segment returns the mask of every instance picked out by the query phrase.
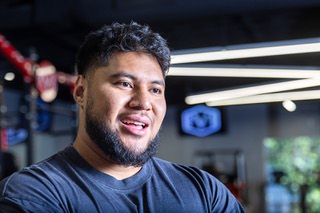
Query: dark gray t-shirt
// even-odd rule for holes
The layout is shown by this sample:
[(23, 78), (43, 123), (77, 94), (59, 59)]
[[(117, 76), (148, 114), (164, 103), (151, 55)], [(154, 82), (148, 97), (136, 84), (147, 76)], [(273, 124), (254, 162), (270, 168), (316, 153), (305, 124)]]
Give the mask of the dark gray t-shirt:
[(39, 163), (26, 168), (4, 180), (0, 184), (0, 212), (112, 212), (200, 212), (245, 212), (240, 204), (222, 183), (209, 174), (196, 168), (176, 164), (165, 161), (158, 158), (153, 158), (144, 165), (140, 172), (132, 177), (120, 181), (91, 167), (76, 151), (71, 145), (62, 151)]

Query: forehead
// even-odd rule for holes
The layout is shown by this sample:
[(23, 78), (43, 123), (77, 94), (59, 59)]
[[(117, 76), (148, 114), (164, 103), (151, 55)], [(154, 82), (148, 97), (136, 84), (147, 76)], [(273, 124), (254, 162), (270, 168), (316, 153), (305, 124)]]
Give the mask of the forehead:
[(108, 65), (106, 67), (110, 73), (108, 73), (112, 75), (115, 72), (126, 72), (138, 77), (141, 76), (152, 78), (159, 78), (164, 79), (162, 71), (160, 66), (156, 58), (150, 54), (138, 52), (118, 52), (120, 53), (116, 53), (110, 57)]

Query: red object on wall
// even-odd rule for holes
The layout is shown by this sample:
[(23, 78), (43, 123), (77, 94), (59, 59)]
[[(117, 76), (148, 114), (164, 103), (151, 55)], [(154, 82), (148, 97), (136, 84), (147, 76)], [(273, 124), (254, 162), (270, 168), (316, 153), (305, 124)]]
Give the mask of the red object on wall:
[(39, 65), (35, 70), (35, 87), (38, 89), (40, 97), (46, 102), (50, 102), (54, 100), (56, 98), (58, 90), (58, 82), (57, 78), (56, 69), (49, 61), (42, 61)]
[(0, 50), (7, 59), (8, 60), (22, 73), (25, 82), (30, 83), (32, 80), (32, 68), (34, 63), (33, 61), (22, 56), (18, 50), (16, 50), (14, 46), (0, 33)]
[[(41, 67), (41, 64), (51, 64), (49, 61), (46, 61), (40, 62), (40, 64), (36, 64), (33, 60), (26, 58), (22, 55), (21, 55), (19, 51), (15, 49), (15, 48), (0, 32), (0, 50), (6, 59), (10, 62), (20, 71), (23, 76), (24, 80), (26, 83), (30, 83), (34, 81), (36, 77), (34, 73), (37, 68)], [(51, 77), (52, 82), (57, 80), (59, 83), (68, 85), (70, 88), (71, 92), (73, 91), (74, 85), (76, 78), (76, 76), (62, 72), (55, 72), (55, 77)], [(54, 87), (53, 85), (52, 88)]]

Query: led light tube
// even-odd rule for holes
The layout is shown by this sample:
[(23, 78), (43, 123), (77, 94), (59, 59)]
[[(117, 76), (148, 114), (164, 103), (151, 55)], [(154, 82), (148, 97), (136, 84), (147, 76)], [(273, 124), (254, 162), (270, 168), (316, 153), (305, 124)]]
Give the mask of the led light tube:
[(184, 76), (207, 77), (243, 77), (266, 78), (311, 78), (316, 76), (320, 76), (320, 69), (311, 70), (301, 67), (301, 69), (296, 68), (292, 69), (286, 68), (262, 68), (238, 67), (240, 68), (232, 67), (171, 67), (167, 75), (168, 76)]
[(263, 94), (267, 93), (278, 92), (297, 89), (320, 86), (320, 77), (315, 77), (313, 78), (305, 79), (288, 81), (275, 83), (266, 84), (255, 86), (250, 86), (242, 88), (232, 89), (222, 91), (205, 93), (187, 96), (184, 101), (188, 104), (196, 104), (215, 101), (218, 101), (227, 99), (236, 98), (253, 95)]
[(285, 41), (271, 42), (251, 44), (228, 46), (224, 47), (206, 48), (192, 49), (186, 50), (174, 51), (172, 54), (171, 64), (191, 63), (196, 62), (213, 61), (224, 60), (259, 57), (283, 55), (305, 53), (320, 52), (320, 38), (312, 38), (308, 39), (301, 39)]
[(288, 100), (294, 101), (309, 100), (320, 99), (320, 90), (313, 90), (309, 91), (299, 91), (295, 92), (277, 93), (258, 95), (244, 97), (232, 99), (217, 101), (207, 102), (206, 105), (211, 106), (226, 106), (237, 105), (254, 104), (265, 103), (278, 102), (282, 102)]

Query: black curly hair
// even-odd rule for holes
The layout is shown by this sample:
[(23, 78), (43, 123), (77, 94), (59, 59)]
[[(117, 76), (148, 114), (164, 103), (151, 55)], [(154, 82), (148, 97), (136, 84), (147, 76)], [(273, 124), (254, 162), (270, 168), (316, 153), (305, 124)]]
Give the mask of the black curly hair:
[(170, 66), (170, 50), (165, 39), (161, 37), (158, 33), (154, 33), (148, 25), (141, 25), (135, 22), (131, 22), (130, 24), (121, 24), (116, 22), (112, 24), (103, 26), (100, 30), (89, 33), (79, 50), (76, 57), (76, 73), (84, 76), (92, 69), (102, 67), (107, 65), (110, 58), (114, 53), (121, 52), (144, 52), (153, 55), (157, 60), (162, 70), (164, 78)]

